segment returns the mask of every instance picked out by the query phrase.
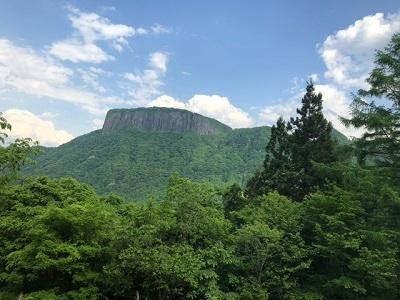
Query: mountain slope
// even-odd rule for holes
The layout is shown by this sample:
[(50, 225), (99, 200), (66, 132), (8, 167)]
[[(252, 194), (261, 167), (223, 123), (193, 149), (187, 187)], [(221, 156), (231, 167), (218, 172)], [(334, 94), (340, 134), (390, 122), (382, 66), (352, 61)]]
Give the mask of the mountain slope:
[(140, 200), (151, 195), (157, 196), (165, 187), (168, 179), (172, 173), (178, 172), (187, 177), (198, 180), (205, 180), (215, 183), (240, 182), (249, 177), (261, 164), (265, 154), (264, 149), (270, 134), (270, 128), (266, 127), (232, 130), (228, 133), (209, 135), (202, 135), (191, 133), (184, 134), (160, 132), (149, 132), (138, 129), (123, 129), (110, 133), (104, 133), (100, 130), (84, 135), (56, 148), (48, 148), (36, 158), (37, 164), (28, 168), (27, 173), (34, 175), (45, 175), (53, 177), (72, 176), (95, 187), (99, 193), (115, 192), (130, 199)]

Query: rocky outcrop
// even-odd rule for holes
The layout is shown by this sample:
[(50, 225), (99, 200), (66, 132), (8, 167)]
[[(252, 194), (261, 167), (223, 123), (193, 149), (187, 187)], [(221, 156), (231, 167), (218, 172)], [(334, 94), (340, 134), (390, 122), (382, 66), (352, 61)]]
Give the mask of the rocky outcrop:
[(111, 132), (127, 128), (136, 128), (148, 131), (182, 133), (214, 134), (232, 131), (230, 127), (214, 119), (208, 118), (196, 113), (181, 109), (167, 108), (152, 107), (150, 108), (120, 109), (113, 109), (108, 112), (103, 127), (103, 132)]

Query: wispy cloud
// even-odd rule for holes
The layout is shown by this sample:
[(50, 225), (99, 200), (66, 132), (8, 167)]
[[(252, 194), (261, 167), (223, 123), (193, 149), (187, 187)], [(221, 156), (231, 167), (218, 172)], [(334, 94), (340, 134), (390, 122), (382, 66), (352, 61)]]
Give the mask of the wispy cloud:
[(126, 73), (122, 76), (130, 83), (126, 87), (130, 96), (133, 97), (132, 104), (137, 105), (145, 105), (157, 96), (161, 94), (161, 88), (165, 83), (161, 80), (167, 71), (168, 55), (165, 53), (159, 52), (155, 52), (149, 55), (149, 68), (141, 72), (137, 73)]
[(29, 48), (18, 46), (6, 39), (0, 39), (0, 81), (5, 86), (27, 94), (39, 97), (44, 97), (76, 104), (88, 111), (95, 114), (102, 114), (111, 106), (122, 104), (123, 100), (113, 96), (102, 96), (92, 91), (83, 88), (74, 84), (71, 79), (76, 74), (73, 70), (57, 63), (51, 58), (44, 56)]

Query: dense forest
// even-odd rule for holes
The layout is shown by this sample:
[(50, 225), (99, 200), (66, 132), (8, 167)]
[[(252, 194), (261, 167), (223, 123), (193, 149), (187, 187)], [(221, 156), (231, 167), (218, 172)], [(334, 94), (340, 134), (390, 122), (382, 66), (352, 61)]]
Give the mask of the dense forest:
[(346, 125), (364, 129), (365, 133), (348, 145), (338, 145), (332, 137), (332, 127), (322, 113), (323, 95), (316, 93), (312, 82), (308, 84), (296, 117), (289, 120), (279, 119), (272, 128), (263, 163), (245, 184), (234, 184), (227, 188), (190, 180), (178, 174), (172, 176), (163, 195), (143, 201), (126, 202), (117, 195), (100, 196), (88, 185), (71, 178), (22, 177), (19, 171), (39, 148), (29, 139), (20, 139), (6, 146), (5, 139), (12, 127), (5, 118), (0, 119), (0, 140), (4, 146), (0, 148), (0, 299), (391, 299), (400, 299), (400, 35), (395, 35), (385, 49), (376, 53), (375, 67), (368, 78), (369, 88), (354, 93), (351, 118), (342, 120)]

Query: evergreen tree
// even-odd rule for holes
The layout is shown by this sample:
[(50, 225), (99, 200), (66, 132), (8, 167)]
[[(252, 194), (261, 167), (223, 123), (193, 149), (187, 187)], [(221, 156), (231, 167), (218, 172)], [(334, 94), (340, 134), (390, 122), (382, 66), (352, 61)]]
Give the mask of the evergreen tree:
[(352, 115), (350, 119), (343, 120), (346, 125), (366, 129), (365, 133), (360, 138), (356, 140), (359, 162), (363, 164), (378, 166), (380, 174), (392, 179), (398, 184), (400, 177), (400, 34), (395, 34), (386, 48), (382, 51), (377, 51), (375, 62), (376, 66), (371, 73), (367, 81), (371, 87), (367, 90), (359, 90), (354, 97), (352, 105)]
[(315, 167), (315, 163), (324, 164), (328, 164), (336, 160), (334, 152), (334, 143), (332, 139), (332, 126), (325, 118), (322, 112), (322, 93), (316, 94), (312, 81), (310, 81), (307, 86), (305, 95), (302, 100), (302, 107), (297, 109), (298, 117), (292, 119), (286, 124), (282, 118), (279, 118), (276, 124), (271, 128), (271, 138), (266, 148), (266, 157), (264, 163), (263, 170), (250, 179), (247, 186), (249, 196), (261, 195), (273, 190), (299, 201), (316, 188), (322, 186), (325, 182), (324, 178), (319, 175)]
[(297, 109), (298, 117), (292, 118), (288, 125), (289, 130), (293, 133), (290, 137), (290, 143), (292, 159), (292, 169), (299, 173), (298, 179), (302, 184), (295, 184), (291, 196), (295, 199), (299, 200), (316, 188), (321, 186), (325, 183), (324, 179), (319, 176), (314, 165), (315, 163), (326, 164), (332, 163), (336, 160), (334, 152), (334, 143), (332, 139), (332, 124), (325, 119), (322, 110), (322, 94), (315, 92), (314, 84), (311, 80), (307, 85), (306, 89), (306, 93), (302, 99), (302, 107)]

